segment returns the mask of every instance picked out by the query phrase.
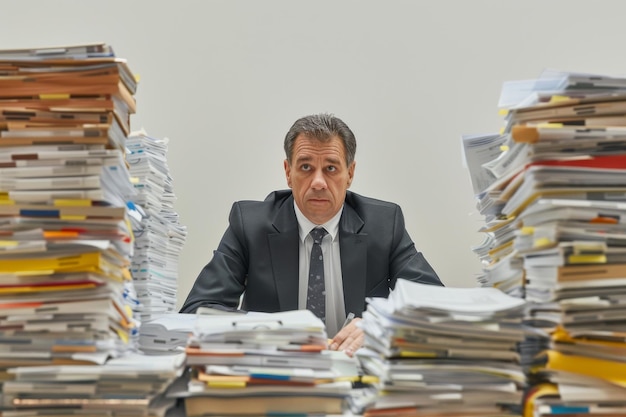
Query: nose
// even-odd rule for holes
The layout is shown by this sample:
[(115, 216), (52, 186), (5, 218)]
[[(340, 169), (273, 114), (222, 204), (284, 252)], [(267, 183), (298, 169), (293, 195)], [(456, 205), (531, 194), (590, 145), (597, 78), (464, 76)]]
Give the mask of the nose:
[(318, 169), (319, 170), (316, 170), (310, 187), (316, 190), (322, 190), (327, 188), (327, 184), (322, 170)]

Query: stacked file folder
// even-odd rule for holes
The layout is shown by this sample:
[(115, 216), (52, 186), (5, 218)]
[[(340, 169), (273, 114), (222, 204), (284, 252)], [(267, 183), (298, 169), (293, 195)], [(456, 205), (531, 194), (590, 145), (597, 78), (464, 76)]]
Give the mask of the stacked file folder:
[(132, 259), (131, 271), (138, 300), (136, 310), (142, 322), (149, 319), (175, 310), (177, 287), (178, 259), (186, 238), (186, 228), (180, 224), (178, 215), (174, 209), (175, 197), (172, 180), (167, 163), (167, 139), (156, 139), (149, 136), (144, 132), (135, 132), (128, 137), (126, 143), (129, 153), (126, 157), (135, 188), (137, 192), (133, 200), (131, 216), (135, 241), (135, 249)]
[(198, 316), (196, 327), (187, 347), (187, 363), (191, 371), (189, 384), (171, 395), (183, 397), (187, 416), (214, 415), (270, 415), (279, 414), (298, 415), (321, 414), (341, 414), (346, 408), (346, 400), (350, 393), (353, 381), (358, 375), (356, 359), (350, 358), (342, 352), (326, 350), (327, 342), (325, 327), (322, 321), (307, 310), (265, 314), (258, 313)]
[[(482, 230), (489, 236), (477, 251), (485, 263), (485, 273), (481, 280), (482, 285), (496, 287), (524, 298), (530, 303), (528, 323), (546, 332), (547, 340), (534, 346), (539, 351), (528, 364), (529, 377), (534, 387), (528, 398), (528, 412), (536, 415), (612, 413), (626, 413), (626, 331), (626, 137), (626, 79), (600, 75), (546, 71), (539, 79), (504, 83), (500, 101), (506, 121), (502, 134), (464, 137), (465, 150), (481, 213), (485, 216), (486, 224)], [(499, 143), (498, 148), (490, 148), (489, 143)]]

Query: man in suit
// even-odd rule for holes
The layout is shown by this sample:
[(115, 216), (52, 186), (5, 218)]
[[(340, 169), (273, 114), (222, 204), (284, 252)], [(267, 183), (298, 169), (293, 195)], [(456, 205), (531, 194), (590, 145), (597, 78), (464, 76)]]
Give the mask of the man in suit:
[[(284, 167), (289, 190), (274, 191), (263, 201), (240, 201), (233, 204), (229, 219), (229, 225), (212, 259), (201, 271), (181, 310), (187, 313), (196, 311), (198, 307), (205, 306), (222, 309), (238, 309), (242, 295), (241, 308), (250, 311), (274, 312), (308, 308), (325, 321), (329, 335), (334, 336), (329, 348), (345, 350), (350, 355), (363, 343), (363, 332), (357, 324), (366, 306), (365, 297), (386, 297), (399, 278), (435, 285), (443, 285), (435, 272), (415, 246), (405, 228), (403, 215), (399, 205), (362, 196), (348, 190), (354, 177), (356, 144), (354, 134), (342, 120), (329, 114), (317, 114), (303, 117), (295, 122), (285, 137), (284, 145), (286, 156)], [(309, 231), (323, 227), (322, 237), (311, 237)], [(358, 317), (342, 327), (349, 313)], [(322, 252), (311, 257), (311, 253), (318, 244)]]

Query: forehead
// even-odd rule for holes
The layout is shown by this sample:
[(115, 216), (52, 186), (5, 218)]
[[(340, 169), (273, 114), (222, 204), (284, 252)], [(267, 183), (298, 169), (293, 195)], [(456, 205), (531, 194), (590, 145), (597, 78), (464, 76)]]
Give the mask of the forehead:
[(326, 140), (322, 140), (302, 134), (300, 134), (296, 139), (293, 150), (293, 160), (308, 160), (321, 157), (328, 160), (339, 161), (345, 161), (345, 148), (342, 140), (336, 135)]

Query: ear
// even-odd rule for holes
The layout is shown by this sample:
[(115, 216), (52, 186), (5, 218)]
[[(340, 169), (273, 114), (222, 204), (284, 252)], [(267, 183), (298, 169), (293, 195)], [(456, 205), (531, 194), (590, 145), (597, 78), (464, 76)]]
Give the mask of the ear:
[(355, 168), (356, 164), (356, 161), (353, 161), (349, 167), (348, 170), (348, 180), (347, 185), (348, 189), (350, 187), (354, 177)]
[(291, 182), (291, 168), (289, 163), (287, 159), (285, 159), (284, 162), (284, 167), (287, 183), (288, 187), (290, 188), (292, 187)]

